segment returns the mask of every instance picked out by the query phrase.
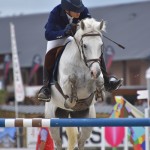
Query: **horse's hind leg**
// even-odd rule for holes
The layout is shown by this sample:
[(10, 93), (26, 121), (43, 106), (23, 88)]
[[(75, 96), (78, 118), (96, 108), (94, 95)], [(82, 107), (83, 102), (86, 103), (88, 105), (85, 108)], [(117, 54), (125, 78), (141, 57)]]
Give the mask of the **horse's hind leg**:
[[(92, 131), (93, 127), (81, 127), (81, 130), (78, 136), (78, 146), (79, 150), (84, 150), (84, 146), (87, 139), (89, 138)], [(86, 117), (87, 118), (96, 118), (96, 114), (94, 105), (93, 104), (90, 108), (89, 112)]]
[(91, 127), (82, 127), (80, 132), (78, 136), (78, 149), (80, 150), (84, 150), (84, 146), (87, 139), (89, 138), (93, 128)]

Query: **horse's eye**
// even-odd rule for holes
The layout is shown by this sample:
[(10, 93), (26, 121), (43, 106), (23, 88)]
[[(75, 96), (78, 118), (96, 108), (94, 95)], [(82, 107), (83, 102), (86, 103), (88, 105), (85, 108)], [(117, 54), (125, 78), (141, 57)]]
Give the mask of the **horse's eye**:
[(88, 47), (84, 44), (83, 43), (83, 48), (86, 49)]

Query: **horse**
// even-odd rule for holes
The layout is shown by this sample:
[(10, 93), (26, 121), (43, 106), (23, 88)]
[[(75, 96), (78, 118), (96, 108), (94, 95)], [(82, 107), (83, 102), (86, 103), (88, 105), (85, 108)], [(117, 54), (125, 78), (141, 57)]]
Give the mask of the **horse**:
[[(104, 88), (104, 81), (100, 66), (101, 61), (101, 57), (103, 50), (102, 31), (105, 31), (106, 24), (103, 20), (99, 22), (92, 18), (87, 18), (77, 23), (77, 30), (74, 36), (72, 41), (67, 44), (63, 52), (58, 65), (57, 84), (51, 86), (51, 102), (46, 102), (45, 107), (45, 118), (96, 118), (96, 113), (94, 105), (97, 101), (102, 101), (105, 93)], [(68, 150), (73, 150), (77, 144), (78, 150), (84, 150), (84, 146), (87, 139), (89, 138), (92, 131), (92, 127), (81, 127), (80, 133), (76, 127), (68, 128), (67, 126), (66, 130), (68, 138)], [(62, 141), (60, 137), (60, 127), (51, 127), (50, 131), (53, 139), (55, 143), (57, 150), (62, 150)]]

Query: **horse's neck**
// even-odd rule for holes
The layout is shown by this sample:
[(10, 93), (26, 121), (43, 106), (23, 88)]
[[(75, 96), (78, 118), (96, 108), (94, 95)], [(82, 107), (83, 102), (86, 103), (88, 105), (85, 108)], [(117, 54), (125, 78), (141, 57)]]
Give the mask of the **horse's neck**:
[(73, 40), (69, 43), (68, 44), (65, 49), (62, 57), (63, 61), (64, 64), (68, 64), (78, 66), (78, 67), (82, 65), (81, 57), (79, 48), (75, 40)]
[(66, 47), (63, 53), (59, 63), (59, 78), (60, 80), (60, 76), (69, 75), (73, 73), (80, 72), (80, 73), (82, 72), (86, 72), (90, 70), (85, 66), (85, 65), (82, 59), (81, 58), (80, 50), (79, 50), (77, 45), (75, 41), (76, 40), (72, 40)]

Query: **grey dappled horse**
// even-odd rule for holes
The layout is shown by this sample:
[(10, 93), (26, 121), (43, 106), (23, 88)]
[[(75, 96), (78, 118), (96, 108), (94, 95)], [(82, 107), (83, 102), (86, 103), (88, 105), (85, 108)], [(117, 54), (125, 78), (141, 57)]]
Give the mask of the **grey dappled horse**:
[[(58, 70), (58, 84), (51, 86), (52, 96), (51, 101), (45, 104), (45, 117), (48, 118), (95, 118), (96, 114), (94, 104), (96, 101), (100, 101), (104, 95), (103, 86), (104, 88), (104, 81), (101, 73), (100, 62), (101, 62), (100, 57), (102, 53), (103, 48), (102, 33), (105, 29), (105, 22), (103, 21), (99, 22), (93, 19), (88, 18), (83, 20), (78, 24), (77, 31), (72, 41), (68, 43), (60, 59)], [(78, 130), (75, 126), (71, 128), (65, 128), (68, 136), (68, 150), (74, 150), (76, 143), (79, 150), (84, 150), (84, 145), (86, 141), (90, 136), (93, 127), (82, 127), (80, 132), (78, 134)], [(62, 142), (60, 136), (60, 131), (58, 127), (52, 127), (51, 130), (51, 134), (57, 148), (57, 150), (62, 150)]]

